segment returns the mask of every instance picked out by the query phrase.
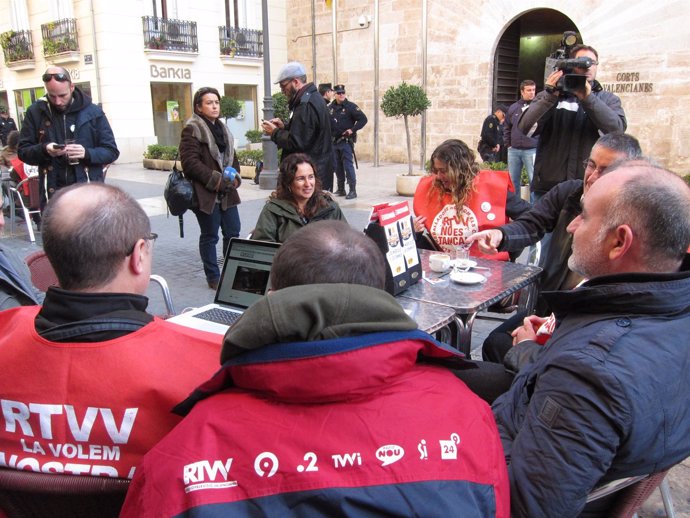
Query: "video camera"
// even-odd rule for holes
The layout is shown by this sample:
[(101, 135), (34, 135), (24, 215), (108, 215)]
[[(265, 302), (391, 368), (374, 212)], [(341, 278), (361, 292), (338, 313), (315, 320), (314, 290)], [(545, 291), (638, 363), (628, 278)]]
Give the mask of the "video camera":
[(585, 89), (586, 75), (573, 73), (573, 69), (577, 68), (584, 69), (590, 68), (595, 62), (589, 57), (569, 58), (571, 50), (577, 43), (577, 33), (570, 31), (566, 31), (563, 35), (560, 48), (546, 58), (544, 79), (546, 80), (551, 73), (556, 69), (561, 70), (565, 73), (558, 81), (556, 85), (556, 89), (565, 93), (571, 93)]

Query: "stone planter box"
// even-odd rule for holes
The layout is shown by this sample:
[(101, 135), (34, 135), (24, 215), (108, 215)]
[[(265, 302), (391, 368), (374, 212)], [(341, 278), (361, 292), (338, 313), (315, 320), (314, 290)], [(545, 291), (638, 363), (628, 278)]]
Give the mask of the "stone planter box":
[(256, 167), (252, 166), (241, 165), (240, 168), (240, 174), (241, 178), (246, 179), (252, 179), (253, 181), (255, 174), (255, 168)]
[[(171, 171), (175, 161), (171, 160), (170, 160), (143, 158), (143, 167), (147, 169), (158, 170)], [(181, 162), (178, 159), (177, 164), (178, 170), (182, 170)]]

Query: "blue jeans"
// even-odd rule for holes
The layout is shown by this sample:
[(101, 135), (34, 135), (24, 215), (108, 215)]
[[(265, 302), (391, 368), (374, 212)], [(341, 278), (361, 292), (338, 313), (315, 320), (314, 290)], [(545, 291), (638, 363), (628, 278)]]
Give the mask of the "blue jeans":
[(218, 281), (220, 277), (220, 270), (218, 264), (216, 246), (219, 240), (218, 232), (221, 228), (223, 236), (223, 256), (225, 256), (229, 244), (230, 238), (239, 236), (241, 227), (239, 214), (237, 206), (231, 207), (224, 211), (221, 208), (220, 204), (215, 203), (213, 212), (209, 215), (197, 209), (194, 210), (201, 232), (199, 239), (199, 250), (203, 265), (207, 281)]
[[(518, 149), (510, 147), (507, 154), (508, 167), (512, 181), (518, 195), (519, 193), (521, 182), (521, 173), (523, 165), (526, 169), (531, 184), (534, 168), (534, 162), (536, 154), (536, 148), (528, 149)], [(532, 204), (535, 201), (532, 197)]]
[(345, 177), (350, 188), (354, 188), (356, 181), (356, 177), (353, 158), (353, 150), (351, 144), (348, 142), (343, 141), (337, 144), (336, 143), (334, 150), (336, 158), (336, 174), (339, 184)]

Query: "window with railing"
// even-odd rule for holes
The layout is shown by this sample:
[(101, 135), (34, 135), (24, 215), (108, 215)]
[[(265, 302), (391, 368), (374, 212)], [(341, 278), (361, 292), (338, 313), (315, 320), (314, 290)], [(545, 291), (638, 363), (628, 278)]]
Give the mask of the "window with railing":
[(68, 52), (79, 52), (76, 18), (68, 18), (47, 23), (41, 25), (41, 29), (43, 44), (43, 50), (44, 56), (50, 56)]
[(249, 29), (219, 26), (219, 46), (221, 55), (233, 57), (237, 56), (261, 58), (263, 54), (263, 36), (261, 31)]
[(182, 52), (198, 52), (198, 47), (197, 26), (196, 22), (171, 19), (147, 16), (142, 17), (143, 25), (144, 44), (146, 49), (175, 51)]
[(33, 45), (31, 31), (8, 31), (0, 34), (0, 45), (2, 47), (6, 64), (21, 61), (30, 60), (34, 59)]

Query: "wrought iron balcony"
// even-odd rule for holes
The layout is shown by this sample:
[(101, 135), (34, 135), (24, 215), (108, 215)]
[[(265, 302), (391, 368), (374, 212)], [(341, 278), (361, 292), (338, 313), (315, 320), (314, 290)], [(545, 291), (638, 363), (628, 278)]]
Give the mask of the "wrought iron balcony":
[(145, 48), (155, 50), (162, 50), (182, 52), (198, 52), (197, 23), (192, 21), (186, 21), (155, 17), (142, 16), (144, 41)]
[(8, 31), (0, 34), (0, 45), (2, 46), (6, 64), (30, 60), (34, 60), (33, 45), (31, 31)]
[(76, 19), (63, 19), (40, 25), (41, 29), (43, 44), (43, 52), (45, 57), (71, 52), (79, 52)]
[(221, 26), (219, 28), (219, 45), (221, 55), (233, 57), (237, 56), (259, 58), (263, 56), (263, 36), (262, 31), (240, 28)]

